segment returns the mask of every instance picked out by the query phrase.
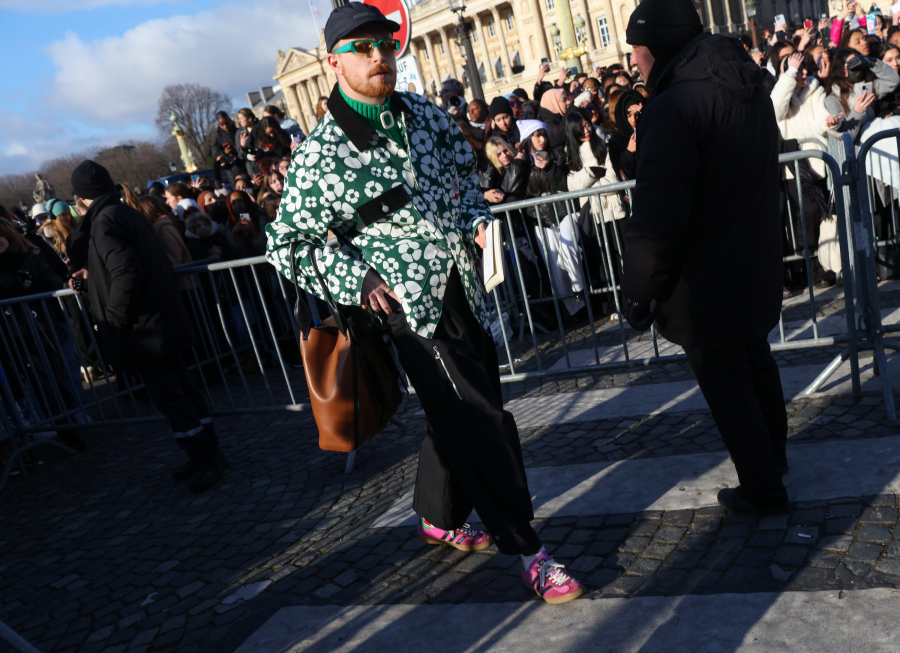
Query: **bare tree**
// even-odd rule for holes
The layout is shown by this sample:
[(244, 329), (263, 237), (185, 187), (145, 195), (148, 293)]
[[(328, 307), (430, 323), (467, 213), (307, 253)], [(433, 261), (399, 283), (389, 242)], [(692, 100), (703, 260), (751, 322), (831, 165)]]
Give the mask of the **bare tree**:
[(0, 205), (9, 208), (24, 203), (27, 207), (33, 203), (32, 194), (34, 190), (34, 178), (33, 173), (21, 174), (9, 174), (0, 176)]
[[(89, 150), (53, 159), (42, 163), (39, 170), (53, 186), (58, 198), (68, 200), (73, 198), (71, 175), (74, 168), (86, 159), (93, 159), (108, 169), (114, 181), (143, 189), (147, 182), (170, 174), (169, 162), (177, 158), (178, 147), (170, 142), (149, 143), (145, 142), (128, 142), (102, 150)], [(0, 205), (10, 207), (23, 203), (29, 207), (33, 204), (32, 193), (35, 187), (34, 172), (25, 174), (11, 174), (0, 176)]]
[(231, 111), (231, 101), (227, 96), (200, 84), (179, 84), (166, 86), (163, 91), (158, 103), (158, 113), (155, 120), (156, 127), (164, 134), (171, 134), (172, 126), (170, 115), (174, 113), (178, 122), (185, 130), (187, 143), (196, 154), (208, 161), (212, 161), (212, 148), (215, 137), (216, 123), (216, 114), (220, 111)]

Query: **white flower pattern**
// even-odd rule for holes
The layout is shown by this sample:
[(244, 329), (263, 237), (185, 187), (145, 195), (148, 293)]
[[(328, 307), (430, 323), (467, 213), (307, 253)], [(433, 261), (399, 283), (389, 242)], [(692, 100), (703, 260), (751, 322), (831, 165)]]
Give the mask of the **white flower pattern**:
[[(477, 188), (474, 154), (454, 122), (442, 110), (416, 94), (396, 93), (393, 97), (406, 105), (408, 112), (393, 106), (405, 142), (395, 143), (377, 129), (364, 150), (358, 150), (329, 112), (294, 153), (285, 183), (286, 190), (276, 220), (267, 226), (269, 261), (290, 281), (296, 268), (301, 286), (320, 297), (322, 293), (311, 267), (309, 245), (333, 295), (342, 303), (358, 305), (364, 277), (370, 266), (389, 282), (400, 300), (411, 328), (421, 336), (431, 339), (439, 322), (448, 279), (454, 266), (459, 272), (470, 308), (483, 327), (488, 328), (482, 285), (474, 273), (473, 236), (478, 224), (491, 221), (491, 214)], [(366, 202), (375, 202), (386, 190), (401, 185), (413, 201), (366, 226), (357, 210)], [(329, 228), (337, 237), (341, 247), (337, 250), (324, 247)], [(290, 244), (300, 242), (296, 262), (289, 261)]]

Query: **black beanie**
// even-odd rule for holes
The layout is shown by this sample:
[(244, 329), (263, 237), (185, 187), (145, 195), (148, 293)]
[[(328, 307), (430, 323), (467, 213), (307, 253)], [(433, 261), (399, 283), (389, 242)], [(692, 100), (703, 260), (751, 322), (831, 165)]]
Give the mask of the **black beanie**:
[(506, 97), (498, 96), (492, 100), (489, 109), (490, 116), (493, 118), (501, 114), (507, 114), (512, 116), (513, 112), (509, 101)]
[(703, 32), (702, 22), (692, 0), (643, 0), (632, 13), (626, 31), (626, 42), (631, 45), (647, 46), (653, 54), (653, 47), (681, 49), (691, 40)]
[(93, 200), (105, 194), (116, 191), (115, 185), (107, 169), (101, 165), (89, 160), (85, 160), (74, 169), (71, 179), (74, 195), (82, 199)]

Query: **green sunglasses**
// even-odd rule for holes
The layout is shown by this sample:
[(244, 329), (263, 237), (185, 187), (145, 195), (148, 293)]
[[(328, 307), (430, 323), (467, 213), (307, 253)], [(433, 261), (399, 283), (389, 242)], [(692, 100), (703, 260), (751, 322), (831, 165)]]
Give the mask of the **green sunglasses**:
[(333, 54), (353, 52), (358, 54), (371, 55), (375, 47), (379, 48), (383, 54), (389, 55), (394, 54), (399, 51), (400, 45), (400, 41), (395, 39), (383, 39), (376, 41), (369, 39), (359, 39), (361, 40), (352, 41), (335, 50)]

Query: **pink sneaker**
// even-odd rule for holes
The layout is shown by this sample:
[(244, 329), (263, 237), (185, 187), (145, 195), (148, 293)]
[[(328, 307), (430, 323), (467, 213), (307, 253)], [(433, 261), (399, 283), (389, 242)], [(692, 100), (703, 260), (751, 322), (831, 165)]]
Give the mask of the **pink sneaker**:
[(564, 564), (556, 563), (547, 553), (541, 553), (522, 574), (523, 583), (534, 591), (549, 604), (561, 604), (572, 600), (580, 596), (585, 592), (582, 584), (570, 576), (565, 570)]
[(474, 530), (467, 524), (456, 530), (442, 530), (432, 525), (420, 518), (418, 528), (418, 537), (421, 541), (431, 544), (437, 544), (452, 547), (462, 551), (478, 551), (489, 547), (492, 543), (489, 533)]

